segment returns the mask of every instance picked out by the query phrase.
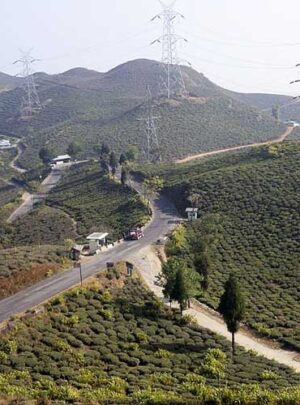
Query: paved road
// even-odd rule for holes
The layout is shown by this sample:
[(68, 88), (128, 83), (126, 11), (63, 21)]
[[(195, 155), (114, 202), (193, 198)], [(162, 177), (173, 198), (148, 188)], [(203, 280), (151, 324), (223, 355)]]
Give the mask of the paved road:
[[(145, 237), (138, 241), (126, 242), (120, 244), (111, 249), (96, 256), (88, 263), (82, 266), (83, 277), (84, 279), (95, 274), (106, 266), (106, 262), (111, 261), (115, 262), (128, 259), (137, 250), (142, 249), (151, 244), (171, 230), (180, 219), (172, 203), (163, 196), (161, 196), (153, 202), (153, 213), (152, 220), (145, 230)], [(42, 281), (28, 288), (23, 290), (12, 296), (0, 301), (0, 322), (6, 320), (11, 316), (20, 313), (41, 303), (59, 293), (79, 283), (79, 269), (71, 269)]]

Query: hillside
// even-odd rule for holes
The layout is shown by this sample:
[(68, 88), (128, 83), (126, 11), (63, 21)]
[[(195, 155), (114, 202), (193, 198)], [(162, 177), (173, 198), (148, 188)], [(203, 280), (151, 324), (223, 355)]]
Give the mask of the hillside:
[(142, 59), (125, 63), (105, 73), (100, 73), (81, 68), (77, 68), (58, 75), (35, 74), (39, 95), (44, 109), (30, 121), (19, 120), (19, 112), (23, 89), (17, 88), (11, 91), (0, 94), (0, 133), (21, 137), (28, 147), (20, 162), (25, 167), (31, 167), (38, 164), (38, 150), (45, 144), (56, 153), (63, 153), (71, 141), (78, 140), (83, 146), (81, 157), (92, 156), (96, 145), (104, 140), (120, 153), (130, 142), (142, 147), (144, 142), (142, 122), (137, 120), (145, 116), (145, 96), (147, 84), (151, 87), (153, 96), (156, 97), (155, 115), (159, 116), (158, 124), (162, 155), (167, 160), (204, 150), (234, 145), (242, 143), (268, 139), (278, 136), (284, 130), (284, 126), (278, 123), (267, 113), (261, 113), (259, 108), (242, 98), (215, 85), (203, 75), (188, 67), (182, 69), (189, 97), (169, 101), (162, 98), (157, 98), (161, 78), (163, 74), (163, 68), (161, 64), (154, 61)]
[(193, 404), (232, 403), (266, 403), (267, 399), (279, 404), (281, 399), (287, 398), (296, 403), (299, 398), (299, 377), (292, 370), (239, 348), (233, 362), (230, 353), (230, 345), (225, 339), (190, 323), (190, 320), (169, 311), (143, 287), (138, 278), (125, 277), (125, 266), (120, 264), (115, 268), (87, 282), (83, 288), (76, 288), (57, 297), (45, 306), (45, 312), (38, 315), (26, 314), (29, 319), (17, 320), (13, 330), (0, 337), (0, 389), (2, 397), (32, 399), (56, 403), (139, 404)]
[(22, 83), (22, 79), (17, 77), (11, 76), (7, 74), (0, 72), (0, 92), (5, 91), (7, 91), (15, 88), (21, 85)]
[[(299, 163), (300, 143), (287, 142), (283, 144), (260, 149), (242, 155), (236, 154), (203, 161), (196, 164), (162, 168), (154, 172), (165, 178), (166, 185), (165, 189), (182, 213), (190, 203), (187, 197), (197, 194), (200, 215), (202, 220), (213, 213), (211, 231), (218, 233), (216, 239), (209, 247), (211, 262), (208, 293), (203, 294), (199, 292), (200, 300), (216, 308), (225, 281), (230, 271), (236, 271), (248, 300), (246, 323), (263, 335), (271, 337), (300, 350), (300, 297), (299, 293), (300, 271), (299, 267), (300, 255), (300, 227), (299, 208), (300, 204)], [(187, 230), (200, 238), (203, 232), (200, 220)]]
[[(148, 211), (141, 199), (133, 190), (106, 176), (101, 172), (99, 163), (87, 162), (69, 168), (59, 183), (50, 193), (45, 202), (36, 206), (34, 210), (11, 224), (6, 223), (8, 216), (20, 203), (20, 190), (0, 180), (0, 299), (57, 272), (70, 267), (71, 263), (68, 259), (70, 244), (74, 241), (85, 243), (87, 235), (95, 231), (102, 232), (108, 231), (110, 240), (115, 241), (122, 237), (123, 232), (134, 226), (146, 224), (148, 217)], [(36, 182), (32, 180), (31, 175), (38, 179), (41, 172), (35, 173), (29, 172), (18, 177), (25, 182), (24, 187), (30, 191)]]

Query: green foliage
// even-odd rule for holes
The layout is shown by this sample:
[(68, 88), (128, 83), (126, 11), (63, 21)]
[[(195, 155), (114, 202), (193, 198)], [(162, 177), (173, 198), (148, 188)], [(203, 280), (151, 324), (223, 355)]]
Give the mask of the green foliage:
[[(300, 204), (299, 181), (300, 176), (299, 161), (300, 144), (293, 141), (276, 145), (277, 154), (275, 158), (264, 152), (262, 147), (248, 153), (227, 155), (186, 165), (151, 168), (151, 175), (159, 175), (165, 179), (165, 190), (181, 212), (190, 204), (186, 199), (193, 192), (200, 194), (199, 207), (200, 220), (187, 225), (188, 252), (192, 259), (199, 249), (196, 241), (211, 235), (206, 243), (208, 247), (207, 253), (209, 261), (209, 283), (207, 293), (203, 294), (199, 293), (199, 298), (208, 305), (217, 308), (228, 274), (234, 271), (247, 301), (245, 321), (249, 326), (264, 334), (296, 348), (300, 349), (300, 293), (298, 287), (300, 280), (299, 264), (300, 258), (299, 244)], [(209, 216), (211, 218), (209, 228), (206, 223)]]
[(121, 182), (123, 186), (125, 186), (127, 182), (128, 178), (128, 169), (126, 167), (122, 166), (121, 173)]
[(51, 191), (46, 200), (46, 204), (59, 209), (65, 212), (77, 221), (77, 230), (80, 235), (86, 235), (95, 230), (108, 231), (112, 238), (121, 237), (123, 232), (134, 225), (145, 223), (147, 212), (145, 207), (140, 200), (132, 190), (126, 187), (122, 187), (116, 182), (106, 177), (101, 176), (99, 168), (96, 163), (85, 163), (71, 167), (57, 187)]
[(42, 161), (45, 164), (49, 164), (54, 157), (54, 153), (50, 149), (46, 147), (42, 147), (39, 151), (39, 157)]
[(220, 379), (225, 377), (225, 372), (227, 359), (226, 354), (219, 349), (208, 349), (208, 350), (205, 356), (203, 364), (203, 370), (205, 374), (213, 378), (218, 378), (219, 382), (221, 380)]
[(68, 154), (72, 157), (76, 157), (82, 150), (82, 145), (78, 142), (72, 141), (68, 146), (67, 150), (66, 150)]
[(138, 160), (139, 154), (139, 150), (137, 146), (135, 145), (131, 145), (126, 149), (125, 156), (127, 161), (134, 161)]
[(219, 304), (218, 310), (222, 315), (227, 326), (228, 331), (232, 333), (232, 346), (234, 352), (234, 334), (239, 330), (240, 323), (243, 319), (245, 315), (245, 299), (240, 289), (240, 287), (235, 276), (232, 272), (226, 282), (224, 287), (224, 291)]
[[(183, 325), (163, 307), (157, 309), (155, 299), (149, 296), (149, 292), (135, 279), (126, 279), (123, 288), (118, 287), (110, 289), (110, 297), (106, 296), (108, 290), (99, 291), (99, 287), (75, 289), (54, 300), (48, 307), (48, 312), (23, 321), (21, 329), (15, 329), (0, 337), (0, 395), (29, 399), (46, 398), (52, 402), (105, 403), (141, 403), (158, 400), (171, 401), (179, 399), (183, 403), (193, 400), (199, 403), (204, 400), (231, 398), (236, 401), (255, 400), (263, 395), (271, 395), (270, 388), (280, 398), (299, 398), (299, 376), (286, 367), (239, 349), (233, 364), (230, 357), (230, 347), (227, 341), (207, 330), (195, 326)], [(114, 317), (105, 317), (98, 315), (108, 310)], [(156, 308), (155, 316), (149, 309), (150, 305)]]

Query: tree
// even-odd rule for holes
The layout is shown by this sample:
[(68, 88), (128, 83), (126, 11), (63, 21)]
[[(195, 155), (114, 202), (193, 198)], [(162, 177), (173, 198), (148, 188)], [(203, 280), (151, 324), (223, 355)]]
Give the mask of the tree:
[(103, 158), (101, 158), (100, 161), (100, 165), (102, 173), (105, 175), (109, 173), (109, 167), (107, 161)]
[(53, 152), (48, 149), (49, 148), (43, 147), (39, 150), (39, 158), (44, 162), (42, 163), (46, 164), (50, 163), (54, 156)]
[(123, 152), (120, 156), (119, 160), (119, 164), (122, 165), (127, 162), (127, 159), (124, 153)]
[(68, 146), (67, 151), (67, 153), (71, 156), (75, 156), (79, 154), (80, 151), (81, 153), (82, 147), (78, 142), (76, 142), (72, 141)]
[(206, 291), (208, 290), (208, 285), (209, 271), (210, 265), (209, 261), (209, 257), (206, 251), (204, 249), (196, 254), (195, 253), (194, 264), (196, 270), (202, 277), (202, 278), (200, 283), (203, 290)]
[(170, 298), (177, 301), (178, 302), (180, 306), (180, 310), (181, 314), (182, 314), (187, 302), (190, 297), (187, 283), (187, 279), (184, 273), (184, 271), (182, 267), (180, 267), (177, 272), (175, 278), (173, 288), (171, 292)]
[(278, 122), (279, 120), (280, 110), (280, 106), (278, 105), (274, 105), (272, 108), (272, 115)]
[(192, 195), (191, 193), (187, 199), (191, 204), (193, 208), (196, 208), (199, 204), (201, 196), (197, 193), (192, 193)]
[(171, 257), (167, 262), (163, 264), (162, 271), (158, 277), (158, 284), (163, 287), (163, 293), (165, 297), (169, 299), (171, 305), (172, 300), (176, 300), (180, 306), (181, 314), (189, 299), (192, 298), (197, 292), (197, 286), (199, 282), (199, 275), (192, 269), (188, 267), (186, 262), (183, 258)]
[(125, 156), (128, 161), (136, 161), (138, 159), (139, 155), (139, 150), (137, 146), (135, 145), (130, 145), (127, 149), (125, 153)]
[(128, 169), (124, 167), (122, 167), (121, 174), (121, 182), (123, 186), (125, 186), (128, 178)]
[(245, 300), (235, 276), (232, 272), (225, 284), (224, 292), (221, 298), (218, 309), (222, 315), (225, 322), (227, 326), (228, 331), (232, 334), (232, 354), (235, 355), (235, 333), (239, 330), (240, 323), (243, 319), (245, 314)]
[(113, 151), (110, 153), (109, 160), (109, 164), (111, 168), (113, 176), (115, 176), (117, 167), (118, 167), (118, 163), (116, 155)]
[(107, 143), (103, 142), (102, 143), (100, 151), (100, 156), (103, 156), (101, 157), (109, 155), (110, 151), (110, 149)]

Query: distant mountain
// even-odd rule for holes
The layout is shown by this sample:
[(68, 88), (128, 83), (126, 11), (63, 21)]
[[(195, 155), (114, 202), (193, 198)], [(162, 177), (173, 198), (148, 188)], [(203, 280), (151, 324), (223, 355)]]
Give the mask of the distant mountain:
[(159, 138), (164, 159), (168, 160), (200, 151), (269, 139), (279, 135), (284, 129), (284, 125), (276, 122), (268, 111), (261, 110), (271, 107), (279, 96), (279, 101), (289, 102), (290, 98), (283, 96), (241, 94), (228, 91), (214, 84), (202, 74), (189, 67), (182, 66), (182, 73), (186, 86), (188, 96), (181, 98), (175, 97), (170, 100), (159, 96), (161, 78), (164, 74), (163, 64), (151, 60), (139, 59), (120, 65), (106, 73), (102, 73), (82, 68), (75, 68), (61, 74), (49, 75), (42, 73), (35, 74), (39, 96), (44, 109), (29, 121), (21, 120), (19, 114), (23, 91), (20, 87), (0, 94), (0, 133), (13, 134), (22, 138), (28, 147), (21, 161), (24, 166), (34, 166), (38, 161), (38, 150), (45, 144), (57, 153), (63, 153), (71, 141), (78, 141), (83, 145), (82, 157), (94, 155), (94, 146), (105, 140), (115, 151), (120, 152), (133, 143), (141, 147), (145, 142), (145, 126), (140, 119), (146, 117), (145, 99), (147, 86), (151, 86), (155, 107), (155, 113), (158, 117)]
[(0, 92), (5, 91), (7, 91), (15, 88), (21, 85), (22, 83), (22, 79), (17, 77), (11, 76), (7, 74), (0, 72)]

